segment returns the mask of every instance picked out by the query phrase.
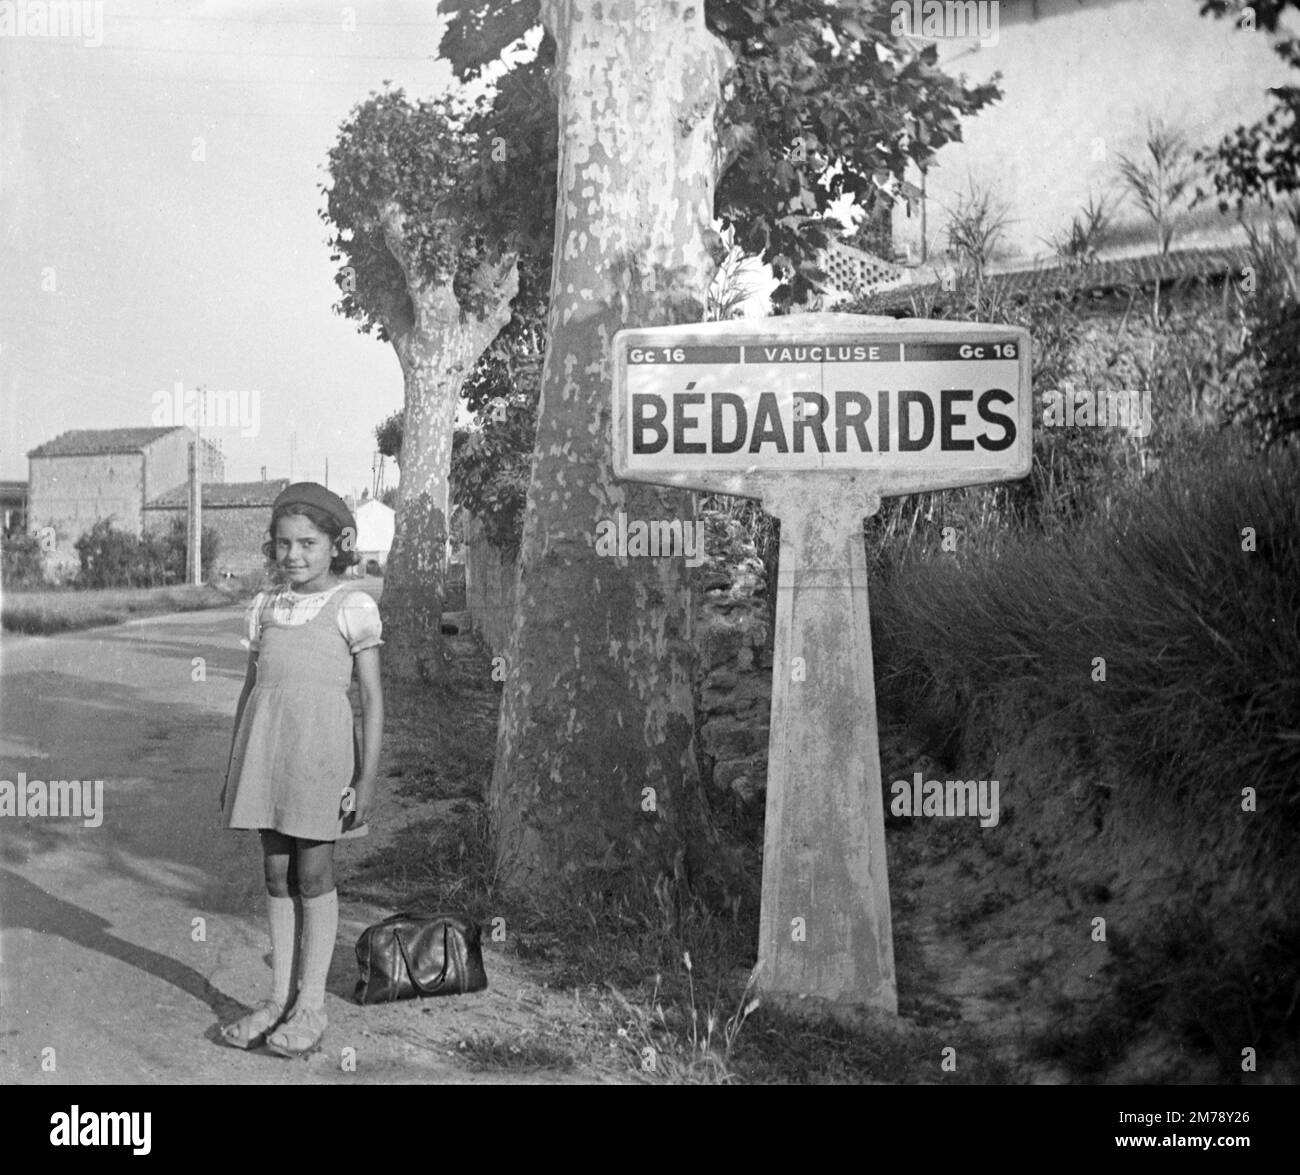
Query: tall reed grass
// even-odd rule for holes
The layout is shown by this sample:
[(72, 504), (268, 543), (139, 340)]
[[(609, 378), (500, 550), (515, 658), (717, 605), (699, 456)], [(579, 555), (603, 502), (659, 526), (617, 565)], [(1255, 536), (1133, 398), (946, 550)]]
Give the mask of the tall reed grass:
[[(945, 559), (913, 557), (873, 592), (873, 614), (879, 627), (877, 665), (883, 692), (915, 705), (941, 683), (974, 696), (1014, 695), (1042, 717), (1105, 744), (1109, 754), (1168, 795), (1168, 788), (1217, 789), (1225, 773), (1259, 788), (1260, 798), (1295, 813), (1300, 795), (1300, 453), (1250, 460), (1229, 437), (1184, 464), (1168, 468), (1121, 500), (1108, 515), (1096, 515), (1061, 537), (1009, 533), (998, 552), (977, 551)], [(1105, 682), (1096, 681), (1098, 658), (1104, 659)]]

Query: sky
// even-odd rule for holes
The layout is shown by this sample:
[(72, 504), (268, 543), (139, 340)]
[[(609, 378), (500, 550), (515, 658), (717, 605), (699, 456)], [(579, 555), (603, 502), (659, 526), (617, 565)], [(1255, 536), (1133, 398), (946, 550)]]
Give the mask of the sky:
[[(67, 430), (173, 423), (175, 407), (204, 385), (247, 411), (204, 434), (224, 451), (227, 481), (283, 477), (323, 481), (342, 494), (372, 486), (375, 425), (402, 406), (402, 381), (393, 350), (332, 312), (338, 294), (321, 209), (324, 158), (354, 105), (389, 80), (419, 99), (450, 87), (450, 69), (435, 58), (443, 27), (434, 0), (370, 0), (353, 8), (329, 2), (102, 0), (72, 7), (90, 14), (81, 36), (0, 36), (0, 479), (25, 479), (27, 451)], [(1195, 0), (1145, 0), (1084, 15), (1085, 43), (1048, 20), (977, 54), (954, 44), (956, 71), (1006, 69), (1006, 98), (967, 126), (968, 143), (947, 147), (934, 174), (936, 208), (945, 178), (959, 189), (974, 159), (1025, 195), (1018, 231), (1028, 244), (1042, 244), (1114, 163), (1095, 161), (1098, 138), (1138, 134), (1143, 114), (1172, 105), (1201, 140), (1263, 110), (1265, 79), (1287, 77), (1261, 36), (1235, 33), (1199, 16)], [(1074, 58), (1096, 41), (1113, 67), (1106, 78)], [(5, 17), (37, 7), (26, 0), (0, 0), (0, 35)]]
[(338, 317), (326, 225), (318, 218), (326, 155), (350, 109), (388, 79), (417, 98), (446, 90), (451, 70), (434, 59), (442, 31), (435, 0), (372, 0), (356, 6), (354, 31), (343, 28), (347, 9), (332, 3), (152, 3), (106, 0), (77, 37), (1, 36), (0, 50), (0, 478), (25, 479), (28, 450), (68, 429), (149, 426), (197, 387), (240, 393), (245, 412), (206, 432), (225, 452), (226, 481), (287, 477), (324, 481), (341, 494), (371, 486), (375, 424), (402, 406), (402, 380), (393, 349)]

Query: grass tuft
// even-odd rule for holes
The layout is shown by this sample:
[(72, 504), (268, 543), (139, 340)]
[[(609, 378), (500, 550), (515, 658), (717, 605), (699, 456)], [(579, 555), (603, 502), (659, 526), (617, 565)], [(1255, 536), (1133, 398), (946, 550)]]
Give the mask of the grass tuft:
[(478, 1033), (461, 1040), (453, 1054), (473, 1069), (480, 1071), (526, 1071), (537, 1070), (564, 1071), (574, 1067), (574, 1059), (571, 1054), (526, 1032), (509, 1039), (499, 1035)]
[(6, 591), (0, 601), (0, 623), (6, 631), (34, 635), (46, 635), (120, 623), (136, 617), (202, 610), (227, 606), (241, 598), (236, 592), (211, 585), (158, 588), (79, 590)]

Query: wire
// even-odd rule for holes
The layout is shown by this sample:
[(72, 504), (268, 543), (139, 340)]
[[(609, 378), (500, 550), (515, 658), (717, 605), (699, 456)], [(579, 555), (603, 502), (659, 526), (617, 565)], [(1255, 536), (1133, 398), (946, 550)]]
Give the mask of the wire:
[[(345, 87), (354, 90), (363, 85), (378, 91), (383, 83), (372, 74), (347, 79), (318, 77), (312, 76), (299, 79), (246, 76), (211, 76), (188, 74), (147, 74), (129, 67), (104, 69), (84, 69), (78, 65), (76, 77), (94, 77), (110, 80), (120, 79), (170, 89), (179, 85), (208, 84), (233, 85), (244, 87), (256, 85), (304, 87), (323, 86)], [(419, 59), (407, 59), (406, 66), (419, 66), (425, 63)], [(408, 92), (412, 91), (411, 83), (403, 83)], [(322, 64), (330, 58), (321, 57)]]
[(348, 54), (322, 51), (313, 53), (281, 52), (262, 51), (249, 48), (211, 49), (157, 48), (143, 46), (103, 45), (96, 48), (100, 50), (142, 53), (151, 56), (164, 55), (237, 56), (249, 58), (295, 58), (315, 60), (400, 61), (412, 61), (434, 59), (436, 51), (431, 50), (428, 56), (413, 57), (399, 53), (387, 54)]
[[(176, 23), (209, 24), (222, 25), (235, 23), (261, 25), (287, 25), (341, 28), (339, 20), (317, 21), (290, 19), (247, 18), (188, 15), (177, 17), (154, 18), (141, 16), (112, 16), (113, 24), (125, 22), (144, 23), (152, 25), (166, 25)], [(368, 21), (358, 21), (357, 28), (437, 28), (443, 26), (444, 21)]]

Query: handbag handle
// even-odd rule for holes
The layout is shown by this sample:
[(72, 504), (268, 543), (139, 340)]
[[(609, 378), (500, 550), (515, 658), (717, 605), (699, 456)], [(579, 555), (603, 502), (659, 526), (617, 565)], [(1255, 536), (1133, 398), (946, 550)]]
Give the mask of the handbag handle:
[(436, 994), (437, 987), (445, 978), (450, 961), (447, 947), (448, 929), (444, 924), (443, 932), (444, 936), (444, 964), (432, 987), (428, 988), (420, 982), (412, 965), (406, 947), (401, 938), (400, 931), (394, 926), (393, 934), (398, 946), (407, 970), (408, 977), (415, 988), (421, 995), (429, 995)]

